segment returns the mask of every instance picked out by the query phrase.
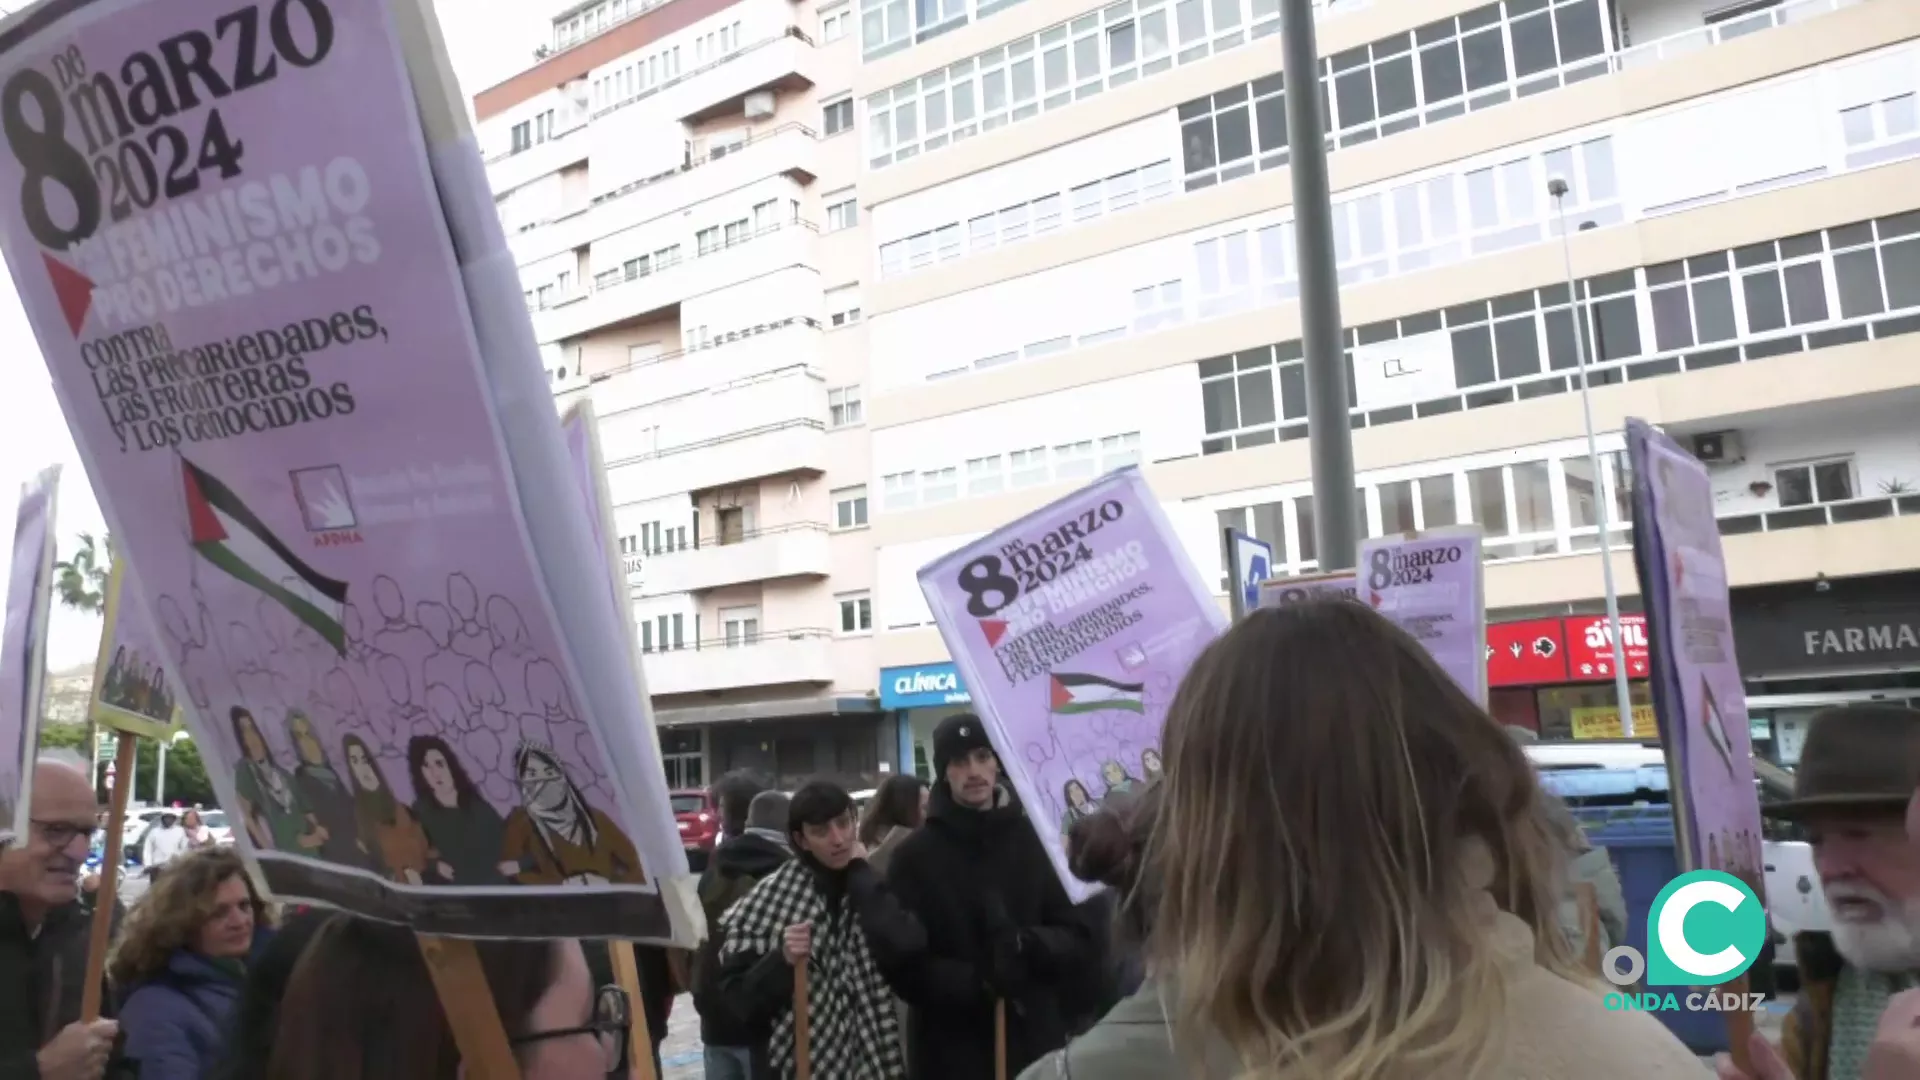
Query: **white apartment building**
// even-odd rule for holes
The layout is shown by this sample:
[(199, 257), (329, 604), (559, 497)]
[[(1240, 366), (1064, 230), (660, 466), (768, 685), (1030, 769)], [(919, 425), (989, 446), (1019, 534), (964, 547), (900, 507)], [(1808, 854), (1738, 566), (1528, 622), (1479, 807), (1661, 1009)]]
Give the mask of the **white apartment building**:
[[(723, 648), (647, 658), (663, 718), (700, 731), (710, 770), (743, 761), (721, 722), (803, 703), (816, 753), (863, 724), (888, 768), (923, 767), (925, 733), (964, 699), (913, 577), (925, 562), (1115, 466), (1142, 463), (1204, 573), (1223, 573), (1220, 528), (1237, 525), (1273, 543), (1282, 573), (1315, 570), (1277, 0), (857, 0), (857, 9), (670, 0), (594, 18), (536, 69), (477, 98), (504, 213), (524, 245), (522, 272), (561, 395), (592, 387), (607, 422), (620, 527), (643, 554), (635, 601), (644, 617), (678, 614)], [(1714, 470), (1757, 740), (1789, 762), (1810, 706), (1862, 696), (1920, 697), (1920, 427), (1920, 127), (1920, 4), (1899, 0), (1336, 0), (1318, 12), (1359, 485), (1369, 533), (1471, 521), (1487, 531), (1495, 712), (1552, 738), (1596, 736), (1611, 682), (1591, 630), (1602, 592), (1596, 505), (1629, 511), (1620, 429), (1635, 414), (1689, 437)], [(680, 524), (711, 544), (718, 515), (749, 493), (765, 522), (801, 522), (800, 536), (754, 537), (770, 554), (694, 574), (739, 551), (678, 551)], [(1604, 460), (1597, 474), (1586, 456), (1573, 346), (1583, 321)], [(765, 612), (754, 649), (725, 649), (729, 611)], [(1573, 305), (1560, 242), (1563, 212), (1580, 307)], [(737, 24), (745, 28), (696, 57), (694, 42)]]

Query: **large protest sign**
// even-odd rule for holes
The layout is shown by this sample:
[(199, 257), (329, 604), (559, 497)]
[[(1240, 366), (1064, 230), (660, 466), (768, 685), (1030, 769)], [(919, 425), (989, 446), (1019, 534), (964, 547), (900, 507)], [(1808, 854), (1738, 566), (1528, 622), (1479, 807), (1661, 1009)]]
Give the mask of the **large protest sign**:
[(642, 662), (630, 591), (621, 557), (614, 539), (616, 535), (596, 414), (591, 399), (581, 398), (570, 405), (562, 418), (569, 460), (585, 504), (590, 532), (608, 567), (611, 599), (616, 618), (625, 634), (632, 665), (637, 672)]
[[(591, 550), (551, 399), (489, 381), (506, 359), (486, 365), (417, 115), (392, 8), (372, 0), (53, 0), (0, 28), (0, 191), (25, 193), (0, 207), (0, 239), (61, 401), (224, 806), (277, 896), (322, 901), (443, 934), (689, 938), (662, 886), (685, 870), (636, 676), (574, 655), (592, 629), (614, 629), (609, 604), (559, 619), (555, 602), (606, 594), (601, 563), (558, 559), (553, 529)], [(522, 503), (533, 488), (571, 512), (550, 520)], [(536, 368), (523, 308), (506, 305), (528, 342), (515, 363)], [(551, 466), (522, 477), (521, 458)]]
[(1481, 534), (1476, 526), (1456, 526), (1368, 539), (1359, 546), (1357, 575), (1363, 596), (1370, 605), (1419, 640), (1440, 667), (1480, 706), (1487, 706), (1486, 621)]
[(918, 574), (923, 593), (1009, 777), (1072, 896), (1083, 897), (1090, 891), (1065, 868), (1064, 831), (1109, 794), (1128, 791), (1161, 773), (1160, 735), (1172, 696), (1195, 656), (1226, 628), (1227, 621), (1138, 469), (1128, 467), (926, 565)]
[(102, 727), (168, 741), (179, 729), (182, 711), (173, 688), (167, 678), (157, 639), (144, 612), (138, 609), (137, 589), (127, 588), (128, 573), (124, 560), (115, 560), (107, 588), (103, 628), (89, 708), (90, 719)]
[(32, 771), (42, 711), (46, 639), (55, 554), (55, 510), (60, 468), (54, 465), (23, 485), (17, 509), (0, 641), (0, 848), (27, 833)]
[(1675, 788), (1676, 825), (1684, 869), (1719, 869), (1742, 879), (1764, 900), (1761, 827), (1743, 682), (1735, 652), (1728, 583), (1710, 478), (1704, 465), (1680, 445), (1640, 420), (1629, 420), (1626, 444), (1634, 478), (1633, 542), (1641, 593), (1645, 600), (1655, 718)]

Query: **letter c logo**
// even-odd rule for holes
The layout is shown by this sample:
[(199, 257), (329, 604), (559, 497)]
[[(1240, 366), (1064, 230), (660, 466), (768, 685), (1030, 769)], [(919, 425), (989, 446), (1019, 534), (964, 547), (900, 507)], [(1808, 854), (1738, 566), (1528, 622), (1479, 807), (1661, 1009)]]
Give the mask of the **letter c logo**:
[[(1680, 876), (1666, 886), (1652, 905), (1648, 986), (1721, 985), (1743, 974), (1757, 959), (1767, 932), (1767, 918), (1756, 895), (1744, 882), (1724, 872), (1703, 869)], [(1709, 952), (1695, 946), (1696, 937), (1703, 944), (1717, 946)]]

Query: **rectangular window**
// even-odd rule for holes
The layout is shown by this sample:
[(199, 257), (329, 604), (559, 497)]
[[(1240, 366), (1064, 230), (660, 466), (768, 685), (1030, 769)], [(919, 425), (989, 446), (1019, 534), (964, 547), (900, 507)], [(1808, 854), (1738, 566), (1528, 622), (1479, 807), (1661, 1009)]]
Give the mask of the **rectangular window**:
[(901, 472), (883, 476), (883, 508), (889, 511), (909, 509), (918, 503), (917, 476), (916, 472)]
[(756, 644), (760, 631), (760, 611), (757, 605), (720, 609), (719, 614), (723, 629), (723, 642), (728, 647), (740, 647)]
[(871, 631), (872, 627), (870, 594), (864, 592), (840, 594), (837, 599), (839, 608), (839, 632), (843, 634), (855, 634)]
[(831, 495), (834, 507), (834, 527), (841, 530), (863, 527), (868, 524), (867, 489), (862, 485), (834, 490)]
[(824, 134), (830, 136), (851, 129), (854, 122), (852, 98), (843, 98), (823, 106), (823, 126)]
[(716, 227), (710, 227), (697, 231), (696, 236), (697, 252), (699, 256), (704, 257), (718, 250), (721, 244), (720, 228)]
[(855, 284), (827, 290), (823, 297), (824, 305), (830, 327), (839, 327), (851, 325), (858, 322), (861, 316), (859, 287)]
[(830, 426), (836, 428), (860, 424), (863, 420), (861, 389), (858, 385), (828, 390), (830, 417)]
[(1121, 468), (1140, 464), (1140, 451), (1141, 435), (1137, 431), (1118, 435), (1105, 437), (1100, 440), (1100, 472), (1104, 474)]
[(1850, 500), (1857, 494), (1854, 479), (1853, 460), (1848, 458), (1776, 467), (1774, 471), (1777, 499), (1782, 508), (1813, 505)]
[(1001, 457), (997, 454), (985, 457), (970, 459), (966, 462), (967, 484), (967, 497), (973, 497), (997, 493), (1004, 489), (1004, 480)]
[(833, 232), (854, 227), (858, 222), (858, 208), (856, 199), (849, 198), (829, 205), (826, 210), (826, 232)]
[(851, 22), (851, 12), (848, 4), (843, 3), (822, 10), (819, 15), (819, 36), (822, 43), (829, 43), (845, 37)]
[(1029, 449), (1015, 450), (1008, 455), (1012, 486), (1016, 488), (1032, 486), (1046, 483), (1048, 479), (1048, 471), (1046, 450), (1043, 446)]
[(958, 471), (954, 466), (945, 468), (925, 471), (920, 474), (920, 491), (922, 501), (927, 504), (954, 500), (959, 497)]
[(1094, 441), (1090, 439), (1067, 444), (1057, 445), (1053, 448), (1055, 478), (1061, 480), (1089, 478), (1096, 475), (1098, 467)]

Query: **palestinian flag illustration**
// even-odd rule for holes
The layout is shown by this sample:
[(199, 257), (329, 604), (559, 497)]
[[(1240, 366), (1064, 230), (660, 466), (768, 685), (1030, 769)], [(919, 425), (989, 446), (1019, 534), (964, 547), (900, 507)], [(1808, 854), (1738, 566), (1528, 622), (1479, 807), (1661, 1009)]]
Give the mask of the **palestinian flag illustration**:
[(342, 619), (349, 585), (323, 575), (304, 562), (263, 523), (226, 484), (182, 458), (182, 466), (191, 543), (197, 553), (220, 570), (275, 600), (343, 654), (346, 642)]
[(1139, 713), (1144, 712), (1144, 684), (1121, 682), (1093, 675), (1056, 672), (1050, 675), (1050, 711), (1057, 714), (1075, 714), (1110, 709), (1124, 710)]

